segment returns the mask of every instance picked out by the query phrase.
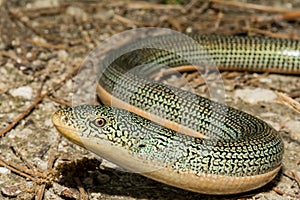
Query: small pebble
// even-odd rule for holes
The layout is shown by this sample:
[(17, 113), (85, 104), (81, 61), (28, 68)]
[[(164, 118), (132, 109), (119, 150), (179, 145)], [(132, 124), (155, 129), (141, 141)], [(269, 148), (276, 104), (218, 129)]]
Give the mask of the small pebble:
[(11, 42), (13, 44), (11, 45), (15, 47), (20, 46), (21, 42), (20, 43), (20, 39), (17, 38), (15, 39)]
[(187, 33), (191, 33), (193, 29), (191, 28), (193, 27), (187, 27), (186, 32)]
[(260, 81), (258, 82), (265, 83), (272, 83), (272, 79), (268, 78), (262, 78), (258, 80)]
[(66, 11), (66, 14), (82, 20), (85, 21), (87, 20), (88, 16), (86, 12), (82, 9), (78, 7), (73, 6), (69, 6)]
[(67, 59), (68, 55), (68, 53), (64, 50), (59, 50), (58, 53), (58, 57), (60, 60), (64, 60)]
[(294, 120), (290, 120), (288, 121), (283, 125), (289, 130), (290, 136), (290, 137), (296, 140), (300, 141), (300, 121)]
[(273, 91), (266, 89), (257, 88), (255, 89), (239, 89), (235, 91), (235, 98), (239, 98), (243, 100), (243, 101), (251, 104), (255, 104), (259, 102), (270, 102), (275, 101), (276, 97), (277, 97), (275, 93)]
[(52, 122), (51, 119), (47, 119), (47, 121), (46, 119), (44, 123), (46, 127), (51, 127), (52, 126)]
[(28, 52), (26, 55), (27, 60), (28, 59), (32, 58), (33, 55), (32, 52)]
[(12, 172), (10, 170), (4, 167), (0, 167), (0, 174), (9, 174)]
[(261, 113), (261, 115), (260, 116), (265, 118), (270, 117), (268, 118), (272, 117), (276, 117), (278, 115), (275, 113), (267, 112), (265, 113)]
[(57, 7), (59, 6), (59, 1), (57, 0), (47, 0), (49, 1), (41, 0), (37, 0), (32, 3), (28, 3), (26, 6), (28, 8), (38, 9), (39, 8)]
[(31, 39), (34, 41), (38, 43), (47, 43), (47, 42), (44, 38), (37, 36), (35, 36)]
[(104, 10), (101, 10), (97, 12), (94, 16), (96, 18), (103, 20), (103, 21), (111, 19), (114, 15), (114, 11), (112, 10), (106, 10), (108, 11)]
[(38, 59), (40, 59), (44, 61), (48, 61), (49, 60), (51, 56), (50, 55), (43, 52), (40, 54), (39, 53)]
[(33, 131), (33, 130), (29, 128), (26, 128), (22, 129), (20, 133), (21, 133), (22, 136), (27, 137), (34, 132)]
[[(16, 48), (16, 52), (19, 54), (23, 53), (22, 52), (22, 48)], [(21, 60), (17, 59), (17, 62), (20, 63), (21, 63)]]
[(28, 86), (24, 86), (14, 89), (13, 88), (10, 92), (11, 95), (15, 97), (21, 97), (27, 99), (32, 99), (32, 88)]

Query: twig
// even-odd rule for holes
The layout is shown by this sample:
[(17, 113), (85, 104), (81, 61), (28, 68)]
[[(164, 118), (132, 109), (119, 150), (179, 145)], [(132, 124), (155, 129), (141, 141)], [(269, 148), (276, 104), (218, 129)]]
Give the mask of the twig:
[(25, 59), (23, 59), (17, 56), (15, 52), (10, 51), (8, 52), (4, 51), (0, 51), (0, 55), (1, 57), (3, 56), (13, 59), (15, 62), (25, 64), (23, 65), (27, 65), (29, 62)]
[[(5, 160), (5, 159), (0, 156), (0, 165), (1, 165), (20, 175), (33, 181), (38, 184), (40, 184), (40, 186), (35, 189), (36, 196), (35, 200), (42, 200), (43, 198), (45, 188), (47, 183), (52, 181), (52, 178), (49, 178), (50, 173), (48, 172), (51, 170), (47, 170), (46, 173), (40, 173), (41, 169), (34, 166), (24, 159), (20, 153), (21, 152), (16, 151), (16, 149), (12, 147), (13, 150), (27, 166), (30, 166), (30, 170), (25, 167), (14, 162)], [(48, 165), (52, 167), (54, 159), (50, 159), (51, 158), (51, 156), (48, 161)], [(43, 179), (47, 181), (45, 181), (39, 182), (39, 179)], [(50, 161), (51, 165), (49, 165)]]
[(46, 97), (48, 98), (52, 101), (58, 103), (58, 104), (70, 107), (72, 106), (72, 102), (67, 101), (60, 99), (50, 96)]
[(53, 165), (56, 158), (56, 154), (53, 152), (57, 152), (56, 151), (58, 148), (58, 144), (59, 146), (61, 136), (59, 134), (56, 139), (56, 141), (53, 146), (53, 150), (54, 149), (56, 150), (50, 153), (48, 160), (47, 167), (48, 170), (53, 169)]
[(231, 6), (243, 8), (247, 9), (251, 9), (256, 10), (268, 12), (289, 12), (292, 10), (281, 8), (276, 8), (269, 6), (255, 4), (249, 3), (245, 3), (237, 1), (233, 1), (217, 0), (210, 0), (210, 2), (218, 4), (226, 5)]
[(269, 72), (266, 72), (261, 75), (257, 77), (255, 77), (251, 79), (246, 81), (245, 84), (248, 85), (252, 85), (250, 84), (256, 83), (261, 79), (267, 77), (269, 74)]
[(296, 98), (300, 97), (300, 91), (294, 91), (296, 92), (291, 92), (287, 95), (292, 98)]
[[(191, 0), (188, 4), (184, 6), (185, 10), (187, 11), (191, 9), (195, 6), (195, 4), (199, 2), (198, 0)], [(206, 9), (208, 7), (209, 3), (208, 2), (204, 2), (202, 6), (201, 6), (202, 8), (205, 4)], [(201, 9), (199, 10), (201, 11), (197, 10), (198, 13), (202, 13), (203, 9)]]
[(300, 11), (290, 11), (292, 12), (288, 12), (274, 15), (268, 16), (265, 15), (261, 16), (254, 16), (251, 21), (256, 22), (265, 22), (275, 20), (273, 21), (288, 20), (298, 19), (300, 16)]
[(216, 31), (219, 27), (223, 17), (223, 13), (221, 12), (219, 12), (217, 16), (217, 17), (214, 27)]
[(162, 10), (183, 10), (183, 7), (180, 5), (170, 5), (158, 4), (143, 2), (125, 3), (121, 2), (117, 2), (115, 3), (111, 3), (111, 6), (126, 6), (126, 9), (140, 9), (147, 10), (145, 9)]
[(67, 7), (66, 5), (61, 5), (58, 7), (49, 7), (39, 8), (35, 8), (27, 9), (29, 8), (23, 9), (18, 9), (20, 8), (15, 9), (11, 9), (14, 13), (21, 12), (26, 12), (27, 15), (26, 15), (29, 19), (33, 20), (34, 18), (38, 18), (43, 16), (58, 15), (64, 13)]
[(155, 26), (155, 23), (151, 22), (147, 23), (149, 22), (143, 22), (129, 19), (123, 16), (116, 14), (114, 14), (114, 19), (128, 26), (134, 27), (139, 26)]
[(114, 15), (114, 19), (120, 22), (125, 24), (126, 25), (133, 27), (135, 27), (137, 23), (138, 22), (135, 22), (129, 19), (119, 15), (115, 14)]
[(274, 187), (271, 189), (278, 194), (280, 195), (284, 195), (292, 197), (296, 197), (296, 198), (300, 196), (292, 194), (291, 194), (284, 192), (284, 191)]
[(36, 98), (40, 96), (42, 93), (46, 80), (46, 78), (44, 78), (41, 82), (41, 84), (37, 91), (37, 93)]
[(0, 161), (2, 161), (2, 163), (3, 163), (10, 166), (15, 169), (23, 172), (29, 175), (34, 176), (42, 176), (42, 173), (38, 172), (34, 170), (29, 169), (23, 166), (18, 164), (11, 161), (6, 160), (2, 157), (0, 155)]
[[(44, 191), (46, 187), (47, 184), (52, 183), (53, 179), (51, 172), (53, 165), (54, 162), (56, 158), (55, 153), (51, 152), (49, 156), (48, 162), (47, 165), (47, 169), (48, 170), (43, 173), (39, 172), (36, 171), (40, 171), (42, 170), (30, 164), (32, 169), (28, 169), (23, 166), (20, 165), (11, 161), (7, 161), (3, 159), (0, 155), (0, 165), (1, 165), (20, 175), (29, 179), (35, 182), (39, 186), (36, 186), (35, 191), (36, 194), (35, 197), (36, 200), (42, 200), (44, 195)], [(54, 143), (54, 148), (57, 149), (58, 144), (60, 140), (59, 141), (60, 136), (58, 136), (58, 140), (57, 138), (55, 145)], [(27, 165), (30, 163), (20, 156), (22, 161)], [(15, 149), (13, 151), (17, 152)]]
[(299, 112), (300, 114), (300, 103), (299, 103), (291, 98), (287, 95), (283, 93), (279, 92), (275, 92), (275, 93), (277, 96), (277, 100), (282, 103), (282, 104), (287, 105), (291, 107), (295, 110)]
[(26, 160), (23, 156), (20, 151), (13, 146), (11, 146), (12, 151), (20, 158), (23, 163), (25, 163), (26, 166), (31, 170), (35, 170), (36, 168), (35, 166)]
[[(38, 188), (36, 192), (36, 196), (35, 200), (42, 200), (44, 195), (44, 193), (46, 186), (46, 182), (45, 182), (41, 184), (39, 188)], [(56, 157), (54, 152), (51, 152), (48, 159), (47, 166), (47, 172), (48, 172), (53, 169), (53, 165), (56, 158)], [(59, 141), (57, 138), (55, 145), (54, 143), (54, 149), (57, 149)]]
[(15, 127), (15, 125), (29, 114), (37, 105), (47, 94), (48, 96), (48, 92), (43, 93), (41, 96), (40, 96), (36, 98), (32, 104), (22, 113), (10, 124), (0, 131), (0, 137), (10, 130), (14, 127)]
[(180, 32), (184, 31), (183, 30), (182, 26), (181, 25), (178, 21), (173, 18), (168, 16), (167, 18), (166, 16), (166, 19), (168, 22), (169, 23), (177, 30)]
[(222, 79), (231, 79), (235, 78), (239, 76), (241, 76), (244, 74), (242, 72), (232, 71), (233, 72), (227, 71), (225, 72), (224, 72), (220, 75), (222, 75)]
[(295, 39), (300, 40), (300, 36), (298, 36), (294, 34), (287, 34), (279, 33), (275, 33), (265, 30), (258, 29), (256, 28), (246, 27), (242, 29), (249, 32), (253, 32), (257, 33), (270, 37), (278, 38), (291, 39)]
[(280, 20), (286, 20), (299, 19), (300, 15), (300, 11), (293, 11), (285, 13), (278, 15), (274, 16), (275, 19)]
[(42, 32), (37, 31), (34, 27), (32, 27), (29, 23), (22, 19), (23, 16), (18, 16), (20, 15), (20, 11), (11, 9), (8, 9), (8, 12), (12, 20), (16, 20), (22, 24), (25, 27), (30, 30), (37, 35), (48, 40), (54, 41), (62, 43), (62, 42), (61, 38), (57, 37), (53, 37), (49, 34), (45, 34)]
[(65, 82), (71, 78), (77, 73), (80, 68), (80, 65), (79, 65), (60, 82), (56, 84), (50, 89), (43, 93), (35, 99), (33, 103), (22, 113), (10, 124), (0, 131), (0, 137), (2, 136), (14, 127), (20, 122), (20, 120), (24, 119), (45, 97), (50, 94), (54, 91), (61, 87)]
[(78, 188), (81, 196), (80, 199), (83, 200), (88, 200), (88, 196), (81, 183), (80, 179), (77, 177), (74, 178)]
[(37, 187), (36, 191), (35, 200), (42, 200), (44, 195), (45, 187), (46, 189), (46, 184), (45, 183), (41, 185), (42, 186)]
[(31, 39), (27, 39), (26, 41), (35, 45), (42, 47), (44, 47), (51, 50), (54, 49), (65, 50), (69, 48), (68, 46), (61, 44), (55, 45), (47, 42), (37, 41)]
[(294, 176), (299, 188), (300, 188), (300, 172), (298, 171), (293, 171)]
[[(0, 165), (4, 166), (5, 168), (9, 169), (14, 172), (20, 175), (33, 181), (35, 181), (35, 178), (33, 176), (29, 175), (28, 174), (23, 172), (15, 167), (16, 166), (11, 166), (12, 162), (8, 163), (10, 164), (6, 163), (9, 161), (5, 161), (1, 156), (0, 158)], [(14, 165), (16, 164), (15, 162)]]
[(299, 188), (300, 186), (300, 172), (295, 170), (291, 170), (283, 172), (283, 174), (292, 180), (295, 180), (297, 183)]

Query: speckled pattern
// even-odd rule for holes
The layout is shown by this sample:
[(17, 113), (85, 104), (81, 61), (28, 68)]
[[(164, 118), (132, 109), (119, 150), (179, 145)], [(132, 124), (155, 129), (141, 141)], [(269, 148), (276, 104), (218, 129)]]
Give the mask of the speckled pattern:
[[(285, 1), (281, 0), (268, 1), (264, 0), (254, 0), (240, 1), (241, 4), (248, 3), (267, 7), (263, 10), (247, 7), (231, 6), (215, 1), (211, 4), (204, 1), (193, 1), (189, 4), (181, 6), (173, 5), (166, 5), (156, 3), (144, 6), (143, 1), (100, 1), (4, 0), (1, 3), (1, 11), (0, 70), (1, 74), (0, 81), (0, 120), (2, 129), (9, 124), (28, 108), (38, 94), (42, 84), (44, 92), (63, 79), (74, 67), (80, 65), (89, 53), (106, 39), (118, 33), (137, 27), (162, 27), (174, 29), (184, 33), (218, 34), (235, 35), (271, 35), (275, 37), (299, 38), (299, 19), (285, 20), (274, 20), (273, 16), (281, 16), (281, 11), (270, 12), (269, 8), (283, 10), (297, 10), (300, 5), (298, 0)], [(275, 179), (264, 187), (247, 193), (230, 196), (214, 196), (195, 193), (168, 186), (136, 174), (124, 171), (120, 171), (118, 167), (107, 162), (103, 162), (99, 168), (85, 171), (80, 168), (75, 171), (68, 169), (68, 174), (63, 174), (54, 183), (46, 188), (44, 199), (67, 199), (61, 191), (69, 191), (73, 199), (80, 199), (80, 193), (73, 177), (79, 178), (90, 199), (124, 200), (149, 199), (169, 200), (220, 199), (255, 199), (259, 200), (274, 199), (286, 200), (299, 198), (299, 189), (296, 180), (285, 175), (294, 172), (299, 172), (300, 149), (299, 113), (287, 106), (274, 100), (255, 103), (249, 103), (235, 96), (236, 89), (246, 90), (258, 88), (282, 92), (299, 102), (300, 98), (297, 96), (300, 86), (299, 76), (274, 74), (222, 72), (226, 95), (225, 102), (230, 105), (258, 117), (274, 127), (283, 138), (284, 145), (283, 168)], [(48, 160), (54, 152), (58, 157), (54, 166), (55, 170), (60, 163), (70, 167), (79, 166), (78, 162), (82, 161), (86, 167), (86, 160), (93, 161), (100, 158), (93, 154), (61, 137), (51, 122), (51, 117), (55, 111), (63, 106), (46, 97), (36, 108), (13, 129), (0, 139), (1, 156), (10, 161), (26, 166), (12, 151), (11, 147), (17, 148), (26, 160), (46, 172)], [(0, 189), (12, 186), (25, 187), (25, 191), (14, 197), (6, 197), (1, 191), (0, 199), (34, 199), (35, 194), (31, 192), (35, 189), (35, 182), (11, 171), (7, 174), (0, 174)], [(192, 90), (199, 95), (208, 97), (207, 87), (199, 85), (199, 78), (192, 73), (187, 73), (182, 78), (168, 75), (166, 82), (171, 85), (185, 89)], [(50, 96), (72, 103), (74, 82), (70, 79), (61, 89), (55, 92)], [(31, 99), (26, 99), (20, 96), (15, 97), (11, 95), (13, 90), (24, 86), (32, 88), (32, 94)], [(105, 182), (98, 176), (104, 176), (108, 178)], [(90, 96), (82, 93), (82, 99)], [(89, 16), (83, 20), (82, 15)], [(72, 15), (70, 10), (76, 10)], [(70, 171), (73, 175), (68, 177)], [(59, 144), (56, 149), (57, 139)]]
[[(189, 173), (203, 175), (201, 174), (220, 175), (234, 177), (243, 177), (259, 175), (270, 172), (277, 168), (281, 165), (283, 149), (283, 144), (280, 136), (271, 128), (267, 129), (261, 134), (254, 134), (235, 139), (230, 140), (226, 138), (216, 140), (214, 139), (201, 139), (182, 134), (163, 127), (137, 115), (124, 110), (103, 106), (84, 105), (71, 108), (67, 108), (56, 112), (53, 117), (54, 124), (58, 129), (62, 135), (71, 138), (68, 130), (70, 130), (84, 140), (87, 138), (89, 143), (94, 143), (94, 147), (93, 152), (109, 160), (110, 156), (101, 151), (101, 142), (109, 143), (107, 151), (111, 151), (111, 155), (119, 154), (109, 147), (120, 147), (124, 152), (129, 154), (143, 162), (153, 162), (156, 166), (171, 167), (173, 172), (181, 174), (189, 170)], [(81, 146), (91, 146), (82, 142)], [(126, 162), (132, 162), (129, 158)], [(97, 148), (98, 144), (100, 148)]]

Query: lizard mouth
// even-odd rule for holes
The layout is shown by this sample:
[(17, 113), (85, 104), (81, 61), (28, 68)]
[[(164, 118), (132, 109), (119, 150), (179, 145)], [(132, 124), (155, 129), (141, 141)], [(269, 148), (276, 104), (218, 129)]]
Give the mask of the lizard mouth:
[(82, 146), (82, 147), (84, 146), (81, 139), (80, 134), (81, 136), (81, 131), (73, 125), (71, 127), (70, 122), (65, 115), (62, 115), (61, 111), (58, 111), (54, 113), (52, 117), (52, 122), (57, 130), (58, 130), (58, 132), (69, 140), (73, 142), (78, 145)]

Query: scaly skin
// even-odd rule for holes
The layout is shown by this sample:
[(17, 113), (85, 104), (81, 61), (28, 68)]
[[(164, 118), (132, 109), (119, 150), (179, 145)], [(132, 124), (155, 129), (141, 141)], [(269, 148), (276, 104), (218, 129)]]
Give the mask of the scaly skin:
[(58, 131), (73, 142), (90, 150), (103, 157), (123, 167), (164, 183), (196, 192), (211, 194), (228, 194), (244, 192), (260, 187), (274, 178), (281, 167), (283, 152), (283, 143), (279, 134), (271, 127), (260, 119), (238, 110), (179, 89), (159, 83), (149, 79), (149, 75), (158, 70), (162, 65), (170, 67), (192, 64), (208, 66), (205, 60), (212, 59), (215, 65), (222, 70), (230, 70), (265, 71), (279, 73), (300, 74), (300, 41), (254, 37), (211, 36), (191, 35), (192, 39), (199, 43), (192, 43), (185, 37), (169, 35), (145, 39), (124, 47), (128, 49), (141, 48), (127, 53), (119, 57), (119, 50), (109, 52), (103, 66), (98, 69), (101, 74), (97, 90), (99, 96), (105, 104), (111, 104), (124, 109), (88, 105), (64, 109), (56, 112), (52, 118), (54, 124)]

